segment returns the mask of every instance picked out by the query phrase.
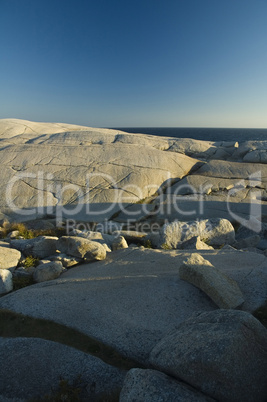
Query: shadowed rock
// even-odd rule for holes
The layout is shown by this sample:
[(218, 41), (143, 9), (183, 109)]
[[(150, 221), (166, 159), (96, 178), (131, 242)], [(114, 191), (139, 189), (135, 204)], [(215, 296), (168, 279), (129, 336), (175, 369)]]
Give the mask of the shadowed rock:
[(263, 325), (249, 313), (230, 310), (218, 310), (216, 311), (193, 315), (190, 319), (181, 324), (177, 329), (162, 339), (150, 353), (150, 361), (153, 367), (177, 378), (182, 380), (219, 401), (225, 401), (234, 402), (238, 401), (249, 402), (255, 401), (260, 402), (266, 401), (267, 389), (266, 375), (267, 369), (267, 332)]

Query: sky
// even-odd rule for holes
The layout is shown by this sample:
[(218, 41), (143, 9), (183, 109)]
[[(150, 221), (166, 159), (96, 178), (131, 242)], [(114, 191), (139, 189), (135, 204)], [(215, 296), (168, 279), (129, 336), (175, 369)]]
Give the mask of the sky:
[(0, 118), (16, 118), (37, 121), (72, 123), (95, 127), (240, 127), (267, 128), (267, 0), (0, 0)]

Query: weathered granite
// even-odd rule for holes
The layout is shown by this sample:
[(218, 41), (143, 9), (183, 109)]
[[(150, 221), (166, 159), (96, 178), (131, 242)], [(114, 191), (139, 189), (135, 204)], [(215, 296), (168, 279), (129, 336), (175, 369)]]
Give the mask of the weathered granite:
[(212, 402), (213, 400), (195, 389), (165, 374), (155, 370), (147, 369), (139, 369), (135, 368), (130, 370), (127, 374), (125, 378), (122, 390), (120, 394), (120, 402), (146, 401), (147, 402), (169, 402), (173, 401), (178, 402)]
[(14, 271), (17, 266), (19, 261), (21, 257), (21, 253), (17, 250), (7, 247), (0, 246), (0, 269), (10, 269), (8, 270)]
[(111, 393), (121, 388), (125, 374), (125, 372), (109, 365), (97, 358), (62, 344), (42, 339), (32, 338), (0, 338), (0, 375), (1, 379), (0, 384), (0, 395), (7, 398), (20, 398), (24, 401), (31, 399), (42, 398), (58, 388), (61, 379), (65, 380), (71, 385), (78, 380), (83, 396), (83, 401), (87, 401), (100, 395), (104, 392)]
[(267, 330), (260, 322), (249, 313), (233, 310), (218, 310), (216, 311), (193, 315), (190, 319), (183, 323), (174, 331), (161, 340), (150, 353), (150, 361), (153, 367), (186, 382), (217, 400), (233, 402), (240, 401), (248, 402), (255, 401), (263, 402), (266, 400), (267, 390), (266, 374), (267, 370)]
[[(0, 308), (5, 308), (31, 316), (49, 319), (75, 328), (112, 346), (125, 355), (147, 363), (148, 355), (157, 342), (178, 324), (184, 321), (197, 311), (211, 311), (218, 308), (202, 291), (179, 279), (179, 268), (183, 262), (191, 253), (183, 250), (162, 251), (149, 249), (128, 248), (108, 254), (106, 260), (81, 265), (65, 272), (56, 280), (40, 283), (3, 296), (0, 300)], [(201, 250), (197, 252), (228, 276), (237, 282), (245, 298), (242, 310), (253, 311), (264, 303), (266, 299), (267, 277), (267, 260), (264, 255), (240, 251)]]
[(180, 278), (199, 288), (209, 296), (219, 308), (232, 309), (239, 307), (244, 303), (244, 298), (236, 282), (222, 272), (208, 261), (204, 259), (199, 253), (192, 253), (183, 263), (180, 267), (179, 272)]

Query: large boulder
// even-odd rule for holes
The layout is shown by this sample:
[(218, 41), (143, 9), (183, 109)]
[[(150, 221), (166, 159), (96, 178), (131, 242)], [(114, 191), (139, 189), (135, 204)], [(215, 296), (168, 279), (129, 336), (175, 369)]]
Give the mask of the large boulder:
[(73, 229), (69, 234), (70, 236), (74, 236), (84, 238), (91, 241), (97, 242), (101, 244), (105, 247), (106, 251), (110, 252), (112, 247), (112, 243), (114, 240), (114, 236), (96, 231), (85, 230)]
[(35, 269), (33, 274), (33, 278), (35, 282), (42, 282), (55, 279), (58, 278), (63, 271), (63, 266), (61, 262), (59, 261), (52, 261), (54, 262), (49, 262), (41, 264)]
[[(61, 388), (61, 390), (72, 389), (75, 391), (82, 390), (78, 394), (83, 401), (99, 400), (100, 396), (117, 393), (121, 387), (126, 372), (111, 366), (91, 355), (62, 344), (42, 339), (32, 338), (0, 338), (0, 375), (1, 379), (0, 384), (0, 396), (1, 400), (6, 401), (2, 397), (10, 398), (12, 402), (14, 398), (21, 398), (24, 402), (30, 400), (55, 400), (55, 393), (57, 393), (61, 381), (69, 386)], [(45, 398), (45, 395), (50, 395), (53, 394), (53, 399)], [(78, 399), (71, 399), (70, 395), (68, 401), (73, 401)], [(62, 393), (62, 399), (57, 399), (63, 401), (64, 395)], [(75, 395), (73, 391), (72, 397), (75, 398)]]
[(57, 243), (58, 237), (48, 236), (41, 236), (37, 238), (36, 239), (36, 243), (35, 241), (33, 245), (32, 252), (33, 256), (37, 257), (38, 258), (45, 258), (52, 255), (56, 253), (57, 249)]
[(0, 269), (10, 269), (12, 272), (16, 268), (21, 257), (21, 252), (17, 250), (6, 247), (0, 246)]
[(75, 236), (62, 236), (57, 242), (57, 247), (60, 252), (69, 255), (76, 257), (81, 258), (88, 261), (98, 260), (102, 260), (106, 258), (106, 251), (105, 247), (101, 244), (95, 241), (91, 241), (87, 239)]
[(155, 402), (168, 402), (172, 401), (179, 402), (212, 402), (213, 400), (200, 392), (185, 384), (170, 377), (165, 374), (155, 370), (134, 368), (128, 372), (125, 378), (122, 390), (120, 394), (120, 402), (132, 402), (136, 401)]
[(204, 292), (221, 308), (226, 309), (233, 309), (239, 307), (244, 303), (244, 299), (241, 290), (235, 281), (226, 275), (208, 261), (203, 258), (200, 254), (194, 253), (184, 261), (179, 270), (179, 274), (181, 279), (186, 281), (201, 289)]
[(249, 402), (255, 401), (260, 402), (266, 401), (267, 389), (266, 375), (267, 369), (267, 331), (263, 325), (249, 313), (232, 310), (215, 310), (215, 311), (195, 314), (188, 320), (178, 326), (176, 330), (165, 337), (154, 347), (150, 355), (150, 361), (153, 367), (189, 384), (219, 401), (225, 401), (234, 402), (238, 401)]
[(13, 288), (12, 273), (8, 270), (0, 269), (0, 295), (6, 294), (7, 293), (13, 290)]
[(185, 242), (199, 235), (200, 240), (207, 242), (211, 246), (221, 246), (227, 244), (232, 244), (235, 240), (235, 231), (233, 225), (228, 220), (219, 218), (215, 219), (198, 220), (186, 222), (176, 221), (164, 224), (158, 235), (151, 237), (153, 244), (158, 247), (171, 249), (179, 248)]
[[(0, 120), (0, 137), (2, 146), (0, 151), (1, 167), (0, 209), (15, 219), (29, 220), (41, 214), (56, 214), (58, 219), (71, 217), (77, 221), (87, 222), (92, 221), (102, 221), (109, 218), (124, 207), (141, 200), (152, 195), (173, 178), (181, 178), (188, 174), (196, 164), (198, 160), (177, 152), (166, 152), (170, 147), (169, 140), (147, 135), (129, 134), (115, 130), (52, 124)], [(25, 131), (25, 127), (35, 127), (33, 131)]]

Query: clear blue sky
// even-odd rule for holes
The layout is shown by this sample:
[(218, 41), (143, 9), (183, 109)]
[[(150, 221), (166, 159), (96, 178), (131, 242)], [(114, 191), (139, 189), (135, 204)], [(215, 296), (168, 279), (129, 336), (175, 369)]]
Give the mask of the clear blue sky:
[(267, 0), (57, 0), (0, 0), (0, 118), (21, 118), (36, 121), (56, 121), (100, 127), (162, 126), (167, 127), (267, 127)]

